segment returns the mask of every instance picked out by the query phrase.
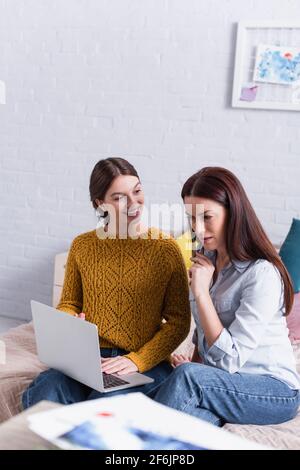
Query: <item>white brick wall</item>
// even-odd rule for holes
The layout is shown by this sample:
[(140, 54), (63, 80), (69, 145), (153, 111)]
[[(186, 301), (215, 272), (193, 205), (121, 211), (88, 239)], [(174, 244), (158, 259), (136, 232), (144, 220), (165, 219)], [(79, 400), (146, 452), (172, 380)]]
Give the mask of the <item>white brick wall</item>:
[(300, 113), (230, 109), (235, 39), (235, 22), (241, 19), (300, 19), (300, 0), (127, 0), (0, 0), (0, 79), (6, 82), (6, 105), (0, 105), (0, 315), (22, 319), (30, 319), (29, 302), (31, 298), (51, 303), (54, 254), (67, 250), (71, 240), (79, 233), (94, 228), (95, 220), (88, 193), (88, 181), (91, 170), (98, 159), (110, 156), (123, 156), (133, 162), (141, 174), (149, 201), (180, 202), (180, 188), (186, 177), (204, 165), (223, 165), (236, 172), (245, 185), (266, 229), (274, 242), (280, 242), (286, 234), (292, 217), (300, 217)]

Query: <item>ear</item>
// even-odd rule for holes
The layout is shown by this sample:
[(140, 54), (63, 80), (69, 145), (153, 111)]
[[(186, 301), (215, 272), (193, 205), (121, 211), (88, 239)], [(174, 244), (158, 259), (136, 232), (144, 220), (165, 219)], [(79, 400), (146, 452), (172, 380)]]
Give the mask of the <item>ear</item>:
[(98, 206), (96, 210), (101, 214), (107, 211), (106, 207), (103, 201), (98, 199), (95, 199), (95, 201), (97, 205)]

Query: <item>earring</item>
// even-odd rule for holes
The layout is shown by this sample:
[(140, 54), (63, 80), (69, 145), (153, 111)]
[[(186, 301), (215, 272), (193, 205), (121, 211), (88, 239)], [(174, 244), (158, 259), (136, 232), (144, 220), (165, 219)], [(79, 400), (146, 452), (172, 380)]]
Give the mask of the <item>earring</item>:
[(105, 213), (102, 207), (99, 205), (96, 210), (97, 216), (98, 220), (100, 220), (100, 219), (105, 217)]
[(103, 208), (99, 205), (96, 210), (96, 215), (98, 220), (97, 227), (103, 227), (108, 224), (110, 219), (109, 216), (108, 212), (103, 210)]

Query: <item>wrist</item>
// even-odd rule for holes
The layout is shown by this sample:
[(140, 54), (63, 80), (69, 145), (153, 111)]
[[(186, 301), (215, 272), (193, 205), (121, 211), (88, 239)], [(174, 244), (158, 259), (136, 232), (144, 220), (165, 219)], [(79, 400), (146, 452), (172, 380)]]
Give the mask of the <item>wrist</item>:
[(209, 290), (204, 290), (200, 292), (199, 292), (194, 296), (195, 300), (197, 303), (201, 303), (207, 301), (207, 299), (210, 299), (210, 295)]

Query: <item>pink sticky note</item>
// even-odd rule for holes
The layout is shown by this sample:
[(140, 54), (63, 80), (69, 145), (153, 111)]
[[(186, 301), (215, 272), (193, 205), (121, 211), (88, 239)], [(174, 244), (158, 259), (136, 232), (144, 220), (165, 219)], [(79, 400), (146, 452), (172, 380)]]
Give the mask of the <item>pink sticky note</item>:
[(247, 101), (254, 101), (256, 97), (258, 86), (256, 85), (252, 86), (246, 86), (242, 87), (241, 93), (240, 100)]

